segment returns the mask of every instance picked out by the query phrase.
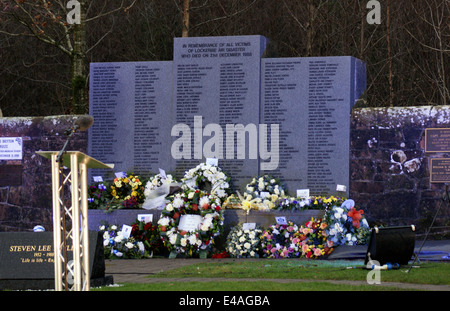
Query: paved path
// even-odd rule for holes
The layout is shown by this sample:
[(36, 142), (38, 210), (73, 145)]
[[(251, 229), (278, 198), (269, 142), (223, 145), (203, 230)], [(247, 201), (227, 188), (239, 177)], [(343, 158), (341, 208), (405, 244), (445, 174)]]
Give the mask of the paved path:
[[(147, 276), (179, 267), (196, 264), (200, 265), (207, 262), (234, 262), (240, 259), (227, 258), (223, 259), (183, 259), (179, 258), (175, 259), (157, 258), (152, 259), (132, 260), (105, 260), (106, 271), (106, 275), (112, 275), (115, 284), (128, 283), (150, 283), (173, 282), (200, 282), (239, 281), (264, 281), (285, 283), (302, 282), (316, 282), (320, 280), (287, 279), (254, 279), (232, 278), (175, 278), (150, 278)], [(410, 289), (438, 291), (450, 291), (450, 285), (433, 285), (411, 284), (388, 282), (382, 282), (381, 286), (391, 286), (399, 288)], [(336, 284), (367, 285), (366, 281), (324, 280), (320, 281)], [(257, 261), (266, 259), (245, 259), (245, 261)]]

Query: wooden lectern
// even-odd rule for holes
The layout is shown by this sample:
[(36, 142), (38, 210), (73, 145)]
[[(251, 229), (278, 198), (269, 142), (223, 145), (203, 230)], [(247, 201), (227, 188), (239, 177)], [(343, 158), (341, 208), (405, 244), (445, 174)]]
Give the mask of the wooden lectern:
[[(87, 168), (106, 169), (112, 169), (115, 164), (105, 164), (81, 152), (75, 151), (67, 151), (63, 153), (56, 151), (40, 151), (35, 153), (51, 160), (52, 180), (53, 224), (53, 238), (55, 282), (55, 290), (59, 291), (63, 290), (63, 284), (66, 290), (86, 291), (90, 290), (88, 215), (87, 178)], [(64, 185), (68, 185), (70, 190), (71, 198), (71, 205), (69, 208), (64, 202)], [(66, 215), (72, 220), (72, 226), (70, 230), (66, 232)], [(68, 262), (67, 257), (67, 249), (73, 248), (73, 259)], [(63, 171), (64, 167), (71, 169), (66, 175)], [(68, 240), (72, 240), (72, 245), (68, 245)]]

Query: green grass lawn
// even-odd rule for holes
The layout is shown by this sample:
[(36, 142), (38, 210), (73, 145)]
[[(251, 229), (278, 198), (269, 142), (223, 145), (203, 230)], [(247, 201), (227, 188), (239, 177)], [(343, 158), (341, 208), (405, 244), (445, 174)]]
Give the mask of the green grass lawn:
[[(369, 270), (363, 269), (363, 262), (348, 261), (288, 260), (272, 260), (268, 259), (267, 261), (249, 262), (243, 260), (235, 262), (223, 263), (210, 263), (199, 265), (192, 265), (171, 270), (154, 275), (149, 277), (168, 277), (185, 278), (189, 277), (232, 278), (251, 278), (256, 279), (260, 278), (277, 279), (296, 279), (319, 280), (339, 280), (366, 281)], [(397, 270), (381, 271), (381, 282), (396, 282), (420, 284), (450, 285), (450, 265), (447, 263), (422, 263), (419, 268), (413, 268), (407, 273), (409, 266), (401, 268)]]
[[(225, 291), (229, 290), (238, 291), (350, 291), (363, 291), (410, 290), (399, 286), (383, 286), (383, 282), (389, 282), (415, 284), (450, 285), (450, 263), (434, 262), (423, 263), (417, 268), (413, 268), (407, 273), (409, 266), (396, 270), (380, 271), (380, 285), (371, 285), (367, 283), (367, 277), (369, 270), (363, 269), (363, 261), (331, 261), (309, 260), (275, 260), (268, 259), (263, 261), (251, 261), (241, 260), (195, 264), (170, 270), (149, 276), (153, 278), (190, 278), (182, 282), (174, 281), (143, 284), (124, 284), (118, 287), (106, 287), (94, 290), (145, 291)], [(359, 284), (330, 282), (330, 280), (337, 281), (359, 281)], [(276, 279), (291, 279), (291, 282), (285, 283), (272, 281)], [(195, 280), (195, 278), (203, 278), (201, 282)], [(215, 278), (209, 282), (204, 278)]]
[(120, 286), (96, 288), (91, 290), (98, 291), (189, 291), (243, 291), (247, 292), (262, 291), (324, 291), (400, 291), (411, 290), (398, 287), (386, 286), (360, 285), (338, 284), (334, 284), (327, 282), (306, 282), (280, 283), (268, 281), (212, 281), (210, 282), (173, 282), (155, 283), (141, 284), (127, 283)]

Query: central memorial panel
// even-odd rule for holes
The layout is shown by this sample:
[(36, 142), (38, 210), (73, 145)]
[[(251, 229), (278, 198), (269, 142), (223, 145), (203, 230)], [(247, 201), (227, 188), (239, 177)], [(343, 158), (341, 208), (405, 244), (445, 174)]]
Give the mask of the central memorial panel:
[[(196, 166), (207, 158), (219, 158), (219, 165), (229, 176), (233, 176), (232, 184), (236, 187), (243, 187), (258, 171), (259, 160), (255, 154), (255, 145), (249, 141), (255, 139), (254, 134), (238, 133), (234, 130), (236, 125), (252, 130), (259, 125), (260, 87), (260, 71), (261, 57), (265, 49), (266, 38), (259, 36), (229, 37), (175, 38), (173, 67), (174, 79), (174, 96), (173, 125), (178, 126), (181, 130), (189, 128), (191, 135), (174, 131), (172, 156), (175, 160), (174, 166), (176, 170), (175, 175), (182, 176), (186, 170)], [(247, 139), (238, 141), (240, 134)]]

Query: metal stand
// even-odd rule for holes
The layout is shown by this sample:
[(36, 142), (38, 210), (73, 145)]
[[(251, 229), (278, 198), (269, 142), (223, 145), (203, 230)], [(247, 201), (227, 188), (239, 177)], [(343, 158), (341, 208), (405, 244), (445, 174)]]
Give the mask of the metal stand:
[(433, 227), (434, 223), (439, 212), (444, 204), (445, 203), (449, 204), (450, 202), (449, 187), (446, 183), (445, 187), (445, 191), (443, 195), (441, 204), (439, 206), (427, 231), (424, 239), (417, 253), (415, 253), (414, 260), (409, 268), (406, 272), (409, 273), (416, 261), (419, 260), (418, 255), (421, 251), (427, 239), (432, 227)]
[[(51, 160), (52, 179), (53, 223), (55, 290), (60, 291), (64, 290), (81, 291), (90, 291), (90, 280), (88, 226), (87, 173), (87, 168), (113, 168), (113, 165), (104, 164), (80, 152), (72, 151), (64, 152), (64, 155), (57, 152), (49, 151), (51, 152), (35, 152), (38, 154)], [(70, 189), (71, 205), (67, 206), (64, 196), (64, 188), (66, 185)], [(69, 218), (71, 221), (71, 229), (67, 230), (66, 225)], [(70, 171), (65, 175), (63, 166), (70, 168)], [(72, 260), (68, 260), (68, 253), (73, 253)]]

